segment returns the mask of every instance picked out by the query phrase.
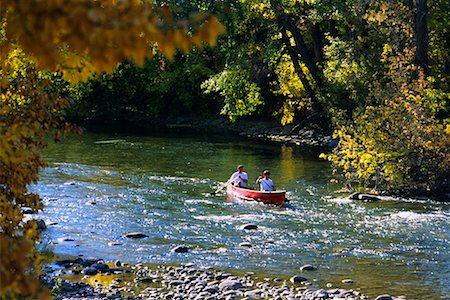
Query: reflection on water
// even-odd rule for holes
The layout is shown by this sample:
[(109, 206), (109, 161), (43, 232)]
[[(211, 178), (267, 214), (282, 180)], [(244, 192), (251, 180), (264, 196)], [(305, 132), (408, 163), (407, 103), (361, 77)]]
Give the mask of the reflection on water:
[[(171, 263), (194, 262), (199, 265), (259, 271), (283, 277), (298, 273), (300, 265), (309, 264), (317, 266), (318, 271), (302, 274), (322, 288), (329, 282), (345, 288), (341, 280), (351, 278), (356, 282), (347, 288), (360, 288), (363, 293), (374, 296), (384, 293), (416, 299), (438, 299), (449, 297), (449, 246), (450, 212), (448, 206), (427, 202), (386, 199), (377, 203), (355, 202), (336, 197), (333, 186), (327, 185), (328, 163), (319, 160), (317, 151), (212, 136), (168, 136), (138, 137), (86, 134), (80, 137), (50, 147), (46, 155), (51, 164), (42, 174), (40, 183), (32, 188), (43, 196), (47, 208), (42, 215), (49, 227), (45, 234), (45, 239), (57, 253), (92, 256), (131, 262)], [(251, 178), (258, 176), (262, 169), (269, 168), (276, 185), (288, 191), (289, 203), (280, 208), (253, 203), (229, 203), (224, 194), (214, 196), (213, 192), (227, 179), (238, 163), (243, 163)], [(123, 234), (134, 231), (144, 232), (149, 238), (137, 240), (125, 239)], [(187, 254), (175, 254), (169, 250), (179, 244), (187, 245), (190, 250)], [(243, 231), (238, 228), (248, 222), (259, 226), (257, 231)], [(254, 246), (249, 249), (238, 247), (241, 242), (249, 242)], [(75, 241), (64, 241), (68, 237)]]
[[(296, 178), (297, 174), (301, 173), (305, 173), (304, 166), (302, 163), (304, 159), (296, 159), (294, 156), (294, 148), (289, 146), (283, 145), (281, 145), (280, 149), (279, 164), (279, 168), (282, 173), (285, 174), (286, 178)], [(298, 161), (298, 162), (295, 166), (292, 162), (294, 161)]]

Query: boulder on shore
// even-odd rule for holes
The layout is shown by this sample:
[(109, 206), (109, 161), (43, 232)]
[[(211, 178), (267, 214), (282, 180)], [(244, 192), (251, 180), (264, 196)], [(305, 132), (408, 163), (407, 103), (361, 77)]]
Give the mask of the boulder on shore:
[(91, 276), (94, 275), (98, 274), (99, 272), (96, 268), (90, 267), (88, 267), (82, 271), (83, 274)]
[(238, 280), (228, 280), (228, 279), (223, 281), (219, 284), (219, 288), (221, 291), (225, 291), (236, 290), (244, 288), (243, 284)]
[(109, 266), (108, 265), (104, 263), (97, 262), (93, 264), (89, 267), (94, 268), (101, 272), (106, 272), (109, 268)]

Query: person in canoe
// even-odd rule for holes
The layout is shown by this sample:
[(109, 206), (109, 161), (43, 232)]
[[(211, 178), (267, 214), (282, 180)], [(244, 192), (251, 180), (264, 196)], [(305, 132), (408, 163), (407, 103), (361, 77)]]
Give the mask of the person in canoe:
[(243, 170), (243, 165), (238, 165), (237, 167), (237, 171), (233, 173), (228, 181), (230, 183), (235, 186), (242, 187), (240, 188), (245, 188), (247, 187), (248, 177), (247, 172), (246, 174)]
[(266, 170), (263, 171), (263, 176), (259, 176), (256, 181), (256, 183), (260, 185), (260, 190), (263, 191), (275, 191), (275, 187), (273, 182), (272, 179), (268, 178), (270, 177), (270, 171), (266, 169)]

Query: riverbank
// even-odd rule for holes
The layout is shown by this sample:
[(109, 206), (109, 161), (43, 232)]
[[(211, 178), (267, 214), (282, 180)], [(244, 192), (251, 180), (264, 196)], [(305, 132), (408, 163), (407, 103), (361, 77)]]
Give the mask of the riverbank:
[[(206, 299), (210, 300), (219, 299), (305, 299), (370, 299), (358, 290), (336, 287), (329, 283), (323, 288), (316, 289), (310, 287), (315, 267), (307, 264), (299, 269), (299, 273), (289, 278), (268, 277), (262, 278), (253, 272), (227, 272), (207, 267), (198, 267), (192, 263), (177, 266), (171, 265), (129, 264), (119, 262), (105, 262), (100, 259), (89, 259), (81, 258), (57, 260), (43, 268), (45, 273), (42, 277), (42, 282), (52, 290), (53, 298), (58, 300), (81, 299), (125, 299), (129, 300), (152, 299)], [(383, 300), (406, 299), (402, 297), (395, 298), (388, 295), (380, 295), (374, 299)], [(353, 281), (349, 279), (343, 281), (343, 285), (351, 285)]]
[(102, 120), (77, 122), (81, 126), (94, 131), (108, 131), (131, 132), (144, 133), (154, 131), (174, 131), (225, 134), (246, 137), (252, 139), (282, 143), (290, 145), (313, 147), (323, 147), (332, 149), (337, 146), (337, 140), (332, 138), (332, 133), (322, 129), (317, 126), (313, 127), (300, 128), (294, 125), (289, 125), (283, 126), (279, 123), (274, 121), (259, 121), (240, 119), (233, 123), (224, 117), (217, 117), (215, 118), (165, 118), (155, 119), (151, 121), (145, 120), (140, 121), (118, 120)]

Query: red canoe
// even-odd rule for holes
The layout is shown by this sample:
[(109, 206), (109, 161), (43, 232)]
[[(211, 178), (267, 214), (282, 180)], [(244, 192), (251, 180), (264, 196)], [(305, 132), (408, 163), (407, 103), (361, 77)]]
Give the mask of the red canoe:
[(227, 193), (230, 199), (238, 199), (249, 200), (253, 201), (262, 202), (266, 204), (274, 204), (280, 206), (285, 202), (286, 198), (286, 191), (270, 191), (272, 192), (265, 191), (260, 191), (242, 188), (233, 186), (230, 183), (227, 187)]

